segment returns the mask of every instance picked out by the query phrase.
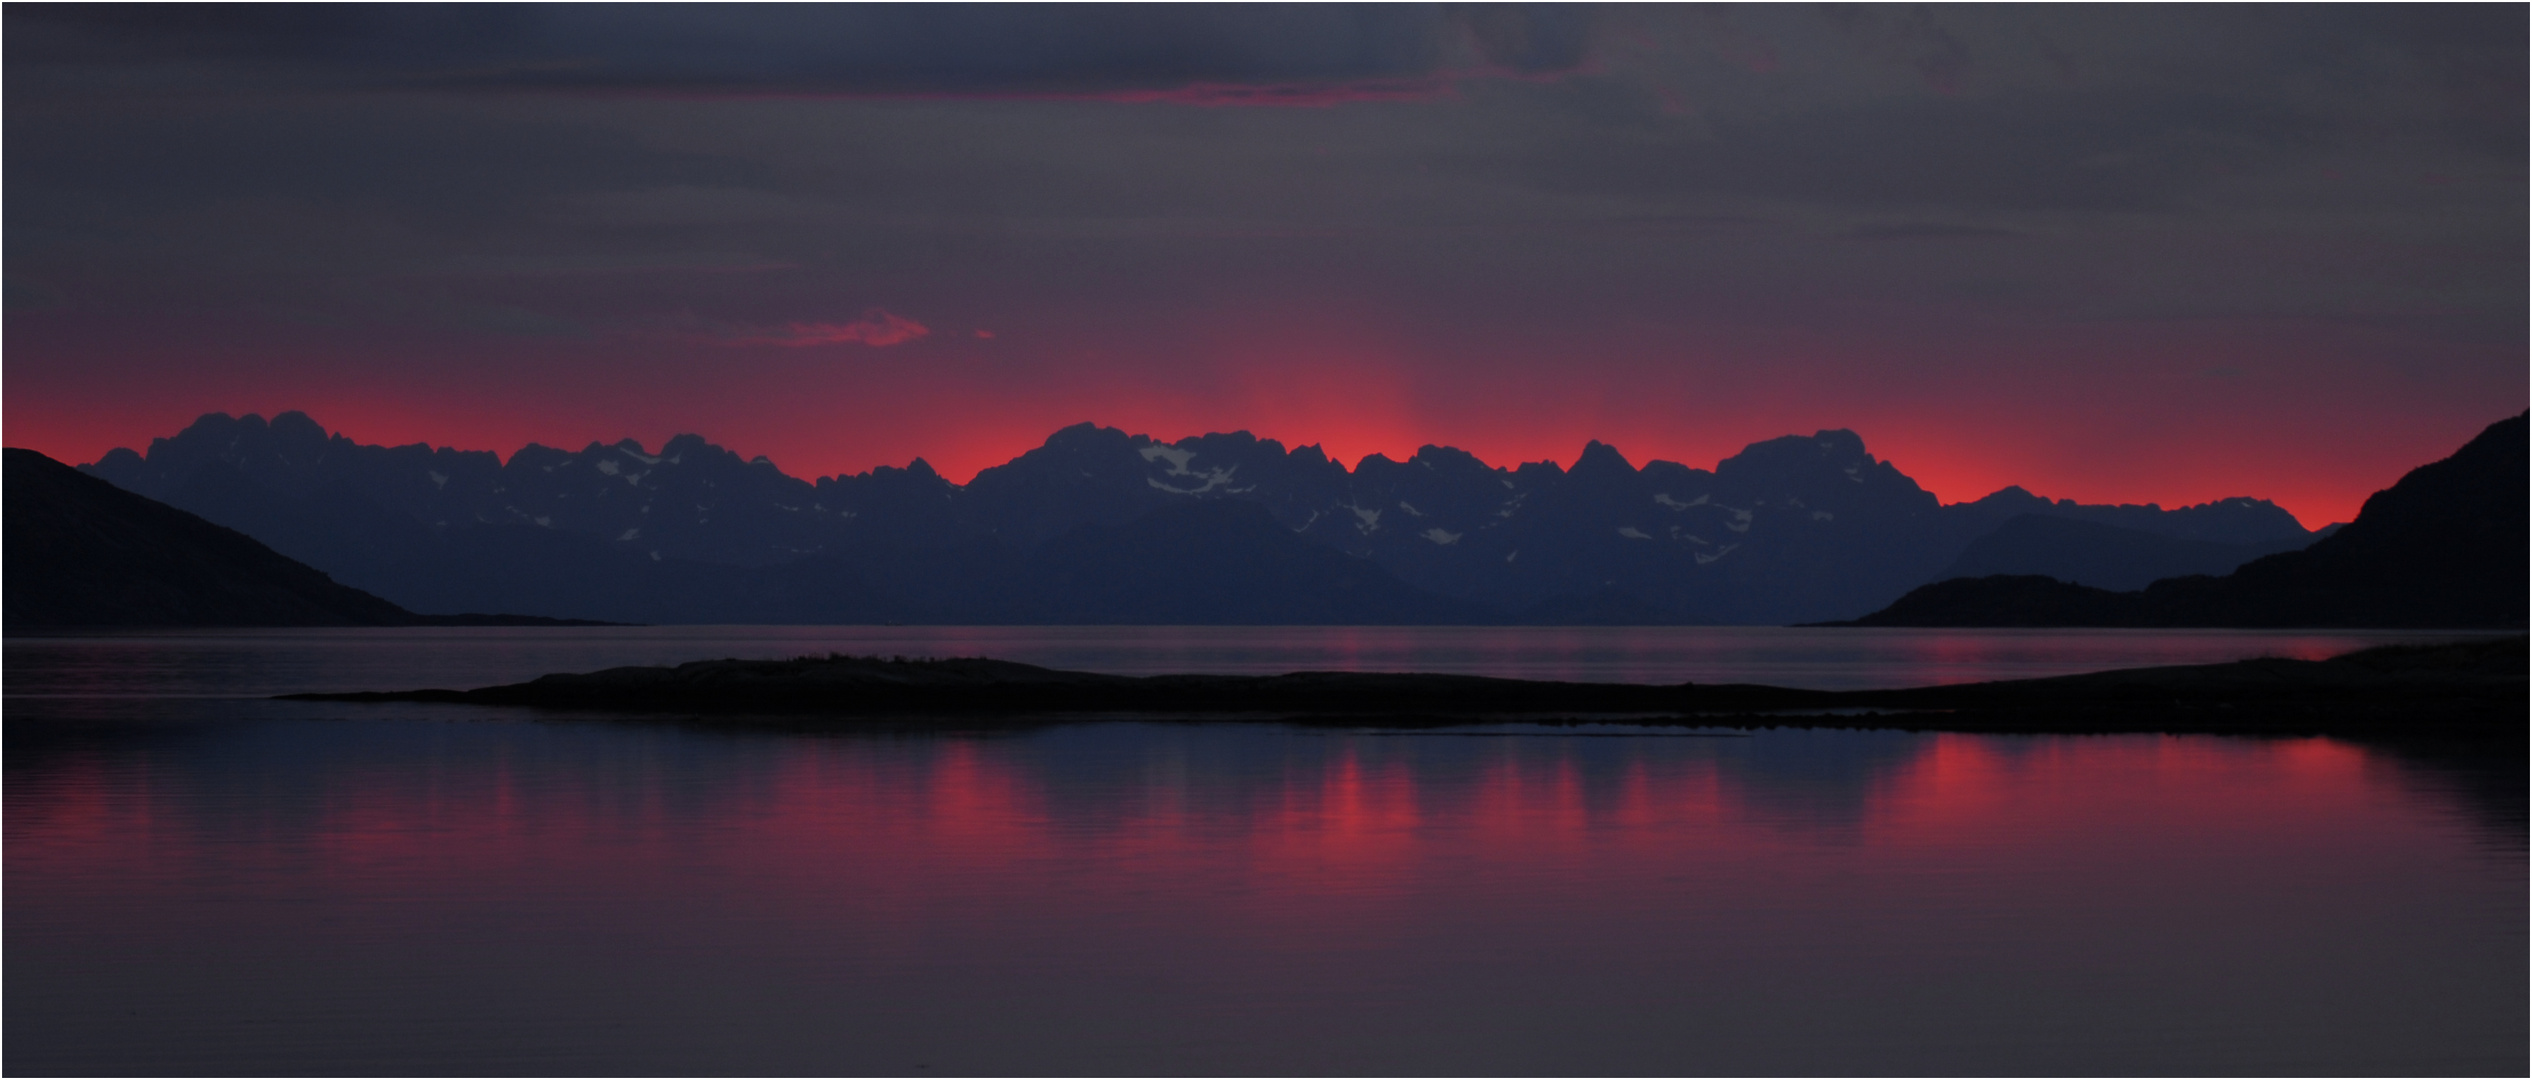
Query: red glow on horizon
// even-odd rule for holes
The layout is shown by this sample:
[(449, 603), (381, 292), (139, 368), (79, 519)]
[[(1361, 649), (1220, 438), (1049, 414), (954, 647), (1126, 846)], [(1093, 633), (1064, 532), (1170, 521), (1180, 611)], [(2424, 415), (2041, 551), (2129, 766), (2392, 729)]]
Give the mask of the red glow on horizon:
[[(1975, 364), (1885, 345), (1860, 367), (1856, 344), (1789, 334), (1724, 336), (1690, 349), (1659, 335), (1587, 346), (1594, 368), (1538, 359), (1581, 355), (1587, 347), (1542, 329), (1537, 340), (1428, 338), (1375, 310), (1325, 305), (1137, 329), (1106, 343), (1090, 330), (999, 321), (991, 332), (942, 333), (891, 310), (836, 328), (834, 345), (726, 342), (702, 354), (685, 336), (598, 337), (513, 343), (511, 352), (416, 340), (385, 356), (322, 337), (258, 352), (249, 371), (208, 361), (173, 364), (155, 337), (78, 345), (76, 363), (31, 364), (16, 358), (48, 354), (43, 318), (14, 319), (6, 441), (76, 464), (176, 433), (201, 414), (299, 411), (359, 442), (513, 452), (531, 442), (571, 449), (635, 438), (650, 448), (688, 432), (806, 479), (924, 460), (956, 483), (1035, 448), (1053, 431), (1084, 420), (1166, 440), (1242, 429), (1290, 448), (1314, 444), (1349, 468), (1374, 452), (1401, 461), (1427, 443), (1460, 448), (1499, 468), (1542, 459), (1569, 466), (1589, 440), (1611, 443), (1637, 465), (1659, 458), (1707, 469), (1752, 442), (1835, 427), (1857, 431), (1870, 451), (1949, 503), (2017, 485), (2043, 497), (2180, 506), (2239, 496), (2273, 499), (2310, 526), (2352, 519), (2363, 500), (2413, 468), (2453, 453), (2503, 408), (2444, 400), (2396, 383), (2369, 397), (2325, 392), (2324, 380), (2271, 378), (2272, 408), (2246, 413), (2231, 383), (2192, 374), (2219, 359), (2255, 372), (2332, 365), (2371, 378), (2368, 355), (2334, 359), (2328, 342), (2281, 342), (2243, 330), (2233, 339), (2110, 341), (2056, 349), (2044, 365), (1995, 356)], [(2141, 374), (2113, 362), (2151, 348), (2164, 368)]]
[[(207, 411), (270, 418), (295, 407), (333, 432), (362, 443), (392, 446), (422, 444), (510, 456), (531, 443), (571, 450), (633, 438), (653, 451), (675, 435), (695, 433), (746, 458), (766, 455), (791, 475), (810, 479), (923, 460), (952, 482), (961, 484), (1042, 444), (1048, 434), (1074, 423), (1089, 422), (1170, 443), (1212, 432), (1244, 430), (1292, 450), (1313, 445), (1351, 470), (1372, 454), (1404, 462), (1426, 444), (1457, 447), (1500, 469), (1543, 460), (1569, 468), (1589, 441), (1609, 442), (1639, 468), (1656, 459), (1708, 470), (1754, 441), (1815, 431), (1810, 427), (1759, 434), (1757, 427), (1721, 438), (1656, 440), (1582, 427), (1497, 432), (1480, 438), (1457, 438), (1423, 423), (1390, 419), (1397, 399), (1374, 394), (1318, 409), (1299, 396), (1284, 402), (1265, 396), (1247, 408), (1214, 410), (1218, 423), (1139, 423), (1131, 414), (1166, 410), (1111, 409), (1108, 414), (1012, 408), (1047, 418), (1003, 420), (1005, 410), (979, 411), (907, 428), (945, 429), (947, 445), (898, 437), (899, 451), (847, 457), (822, 442), (759, 429), (735, 440), (686, 425), (652, 425), (645, 431), (587, 425), (576, 435), (520, 436), (516, 417), (379, 408), (367, 401), (300, 403), (280, 409), (243, 403)], [(2105, 484), (2106, 478), (2038, 468), (2043, 456), (1998, 453), (1991, 443), (1902, 424), (1894, 437), (1877, 437), (1870, 426), (1850, 424), (1877, 460), (1888, 462), (1946, 503), (1973, 500), (2013, 484), (2042, 496), (2090, 503), (2155, 502), (2168, 509), (2239, 496), (2271, 499), (2312, 527), (2352, 519), (2363, 500), (2415, 467), (2448, 455), (2477, 431), (2457, 433), (2445, 446), (2415, 452), (2407, 465), (2351, 481), (2244, 468), (2229, 480), (2222, 472), (2178, 469), (2175, 462), (2156, 461), (2157, 473)], [(172, 436), (202, 414), (180, 407), (157, 411), (157, 423), (128, 416), (84, 425), (66, 417), (12, 417), (6, 443), (36, 450), (73, 465), (92, 462), (118, 446), (145, 452), (152, 439)], [(1315, 416), (1322, 422), (1305, 434), (1289, 428)]]

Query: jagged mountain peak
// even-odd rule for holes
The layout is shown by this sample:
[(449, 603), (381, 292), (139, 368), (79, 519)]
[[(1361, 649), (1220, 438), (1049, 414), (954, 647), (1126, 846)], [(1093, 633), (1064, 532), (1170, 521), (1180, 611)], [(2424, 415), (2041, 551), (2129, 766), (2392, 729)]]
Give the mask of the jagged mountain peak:
[(585, 459), (608, 457), (642, 460), (654, 457), (645, 452), (637, 441), (629, 438), (612, 445), (594, 441), (588, 442), (576, 456)]
[(1236, 451), (1250, 449), (1268, 451), (1281, 456), (1285, 451), (1280, 442), (1272, 439), (1263, 439), (1244, 429), (1225, 432), (1214, 432), (1183, 437), (1168, 444), (1177, 447), (1193, 445), (1219, 451)]
[(1112, 449), (1119, 447), (1130, 447), (1153, 441), (1149, 436), (1135, 436), (1117, 428), (1102, 426), (1086, 420), (1059, 429), (1048, 436), (1034, 453), (1045, 451), (1055, 452)]
[(2017, 484), (2007, 486), (1974, 500), (1970, 500), (1966, 505), (2019, 509), (2034, 504), (2048, 505), (2050, 501), (2031, 492)]
[(1848, 429), (1820, 430), (1811, 436), (1790, 435), (1749, 443), (1737, 454), (1718, 463), (1716, 471), (1719, 475), (1739, 471), (1766, 471), (1815, 470), (1823, 466), (1838, 470), (1852, 466), (1869, 467), (1877, 464), (1860, 436)]
[(305, 414), (294, 410), (280, 414), (272, 423), (252, 412), (235, 418), (221, 411), (204, 414), (173, 436), (153, 439), (146, 454), (108, 454), (88, 470), (150, 496), (180, 486), (208, 469), (219, 468), (249, 476), (266, 485), (301, 492), (312, 491), (335, 478), (351, 456), (364, 449), (342, 435), (331, 435)]
[(1610, 445), (1595, 439), (1589, 441), (1567, 474), (1571, 478), (1579, 480), (1593, 480), (1605, 477), (1633, 477), (1638, 471), (1619, 450)]
[(277, 414), (270, 422), (270, 430), (278, 437), (286, 439), (324, 441), (328, 436), (328, 431), (301, 410), (291, 410)]
[(235, 418), (224, 412), (205, 413), (171, 438), (153, 439), (150, 453), (157, 454), (161, 447), (206, 449), (225, 459), (235, 461), (251, 455), (269, 454), (284, 459), (308, 457), (322, 451), (328, 439), (327, 432), (301, 411), (282, 412), (273, 423), (253, 412)]
[(1812, 437), (1824, 455), (1839, 458), (1853, 458), (1869, 456), (1863, 439), (1859, 434), (1849, 429), (1819, 429)]
[(1724, 487), (1746, 491), (1754, 498), (1782, 500), (1798, 489), (1811, 489), (1820, 496), (1843, 502), (1856, 497), (1891, 507), (1931, 510), (1941, 506), (1937, 498), (1888, 462), (1874, 458), (1859, 435), (1847, 429), (1827, 429), (1810, 436), (1791, 435), (1750, 443), (1739, 453), (1718, 462), (1713, 474)]
[(697, 453), (709, 455), (724, 455), (735, 458), (736, 455), (713, 443), (700, 434), (684, 433), (673, 436), (662, 445), (659, 455), (665, 458), (680, 458), (689, 453)]
[(2269, 500), (2237, 495), (2167, 510), (2160, 503), (2084, 504), (2070, 498), (2049, 499), (2014, 484), (1977, 499), (1953, 506), (2002, 521), (2014, 516), (2030, 514), (2078, 519), (2180, 539), (2233, 544), (2263, 544), (2312, 538), (2293, 515)]
[(1408, 464), (1445, 476), (1505, 475), (1508, 471), (1488, 464), (1471, 452), (1454, 447), (1425, 444), (1409, 459)]

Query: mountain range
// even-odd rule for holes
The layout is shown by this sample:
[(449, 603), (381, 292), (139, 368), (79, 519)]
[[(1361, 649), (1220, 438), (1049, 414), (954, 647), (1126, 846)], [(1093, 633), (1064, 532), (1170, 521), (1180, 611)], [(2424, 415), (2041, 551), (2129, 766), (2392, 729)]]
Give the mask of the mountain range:
[(2493, 424), (2449, 457), (2417, 468), (2368, 499), (2352, 522), (2304, 548), (2259, 558), (2222, 575), (2171, 576), (2133, 591), (2110, 591), (2038, 575), (2014, 574), (1953, 578), (1914, 590), (1892, 605), (1846, 626), (1951, 626), (2524, 627), (2532, 613), (2532, 571), (2527, 571), (2527, 551), (2532, 551), (2532, 513), (2527, 513), (2526, 476), (2532, 474), (2532, 439), (2527, 438), (2527, 414)]
[(1167, 441), (1081, 423), (1017, 458), (955, 485), (924, 463), (806, 480), (684, 434), (653, 451), (632, 439), (573, 452), (532, 444), (515, 453), (360, 444), (295, 411), (271, 419), (212, 414), (141, 452), (117, 448), (82, 471), (253, 537), (343, 583), (416, 610), (490, 610), (638, 622), (1788, 623), (1842, 617), (1880, 607), (1970, 560), (2111, 586), (2173, 566), (2209, 573), (2315, 538), (2274, 503), (2245, 497), (2186, 507), (2084, 505), (2012, 489), (1946, 506), (1842, 429), (1757, 442), (1708, 471), (1658, 459), (1637, 467), (1614, 447), (1592, 441), (1569, 469), (1547, 461), (1498, 468), (1458, 449), (1427, 445), (1403, 462), (1374, 455), (1349, 468), (1320, 451), (1234, 431)]

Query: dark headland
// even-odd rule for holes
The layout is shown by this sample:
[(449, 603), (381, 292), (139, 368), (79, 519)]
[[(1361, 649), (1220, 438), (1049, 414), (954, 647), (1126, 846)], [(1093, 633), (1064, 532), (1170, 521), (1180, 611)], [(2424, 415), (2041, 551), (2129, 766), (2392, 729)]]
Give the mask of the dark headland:
[(584, 626), (609, 624), (580, 620), (498, 614), (424, 615), (338, 582), (319, 570), (287, 557), (248, 536), (94, 478), (33, 451), (11, 447), (0, 452), (5, 467), (6, 626), (13, 634), (38, 629), (167, 627), (454, 626)]
[(2140, 590), (2115, 592), (2026, 573), (1954, 578), (1918, 587), (1884, 609), (1840, 625), (1900, 627), (2323, 627), (2524, 628), (2532, 586), (2526, 555), (2532, 532), (2524, 486), (2532, 455), (2525, 414), (2492, 424), (2449, 457), (2419, 467), (2368, 499), (2353, 522), (2307, 547), (2258, 558), (2222, 576), (2192, 575), (2157, 580)]
[(1312, 672), (1273, 676), (1176, 675), (1137, 677), (1063, 671), (992, 659), (911, 660), (837, 656), (773, 661), (714, 660), (669, 667), (626, 667), (479, 689), (292, 695), (291, 700), (443, 703), (721, 718), (779, 716), (799, 725), (843, 729), (925, 722), (1041, 722), (1091, 714), (1124, 714), (1153, 719), (1251, 719), (1411, 725), (1557, 718), (1725, 726), (1792, 726), (2035, 733), (2132, 732), (2341, 735), (2523, 744), (2528, 642), (2518, 636), (2443, 644), (2378, 647), (2322, 661), (2265, 658), (2211, 665), (2147, 668), (2039, 679), (1870, 691), (1818, 691), (1740, 684), (1647, 685), (1543, 682), (1454, 675)]

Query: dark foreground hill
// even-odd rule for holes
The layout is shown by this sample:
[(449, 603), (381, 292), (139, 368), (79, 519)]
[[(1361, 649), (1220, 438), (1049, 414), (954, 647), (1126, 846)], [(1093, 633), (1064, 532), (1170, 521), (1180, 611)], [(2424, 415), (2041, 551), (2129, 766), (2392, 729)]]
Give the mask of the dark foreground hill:
[(323, 573), (283, 556), (245, 535), (129, 492), (32, 451), (9, 447), (5, 455), (5, 623), (12, 630), (40, 627), (155, 626), (356, 626), (553, 624), (555, 620), (508, 616), (422, 616), (365, 592), (336, 583)]
[(2532, 527), (2527, 526), (2527, 416), (2521, 415), (2492, 425), (2450, 457), (2414, 469), (2393, 486), (2371, 496), (2353, 522), (2308, 547), (2255, 560), (2222, 577), (2190, 576), (2156, 581), (2141, 591), (2113, 592), (2026, 574), (1944, 580), (1915, 590), (1886, 608), (1844, 625), (1877, 626), (2332, 627), (2524, 627), (2531, 612), (2527, 551), (2532, 551)]
[(294, 695), (293, 700), (445, 703), (696, 716), (788, 715), (797, 722), (846, 727), (960, 720), (1034, 722), (1087, 713), (1187, 719), (1236, 717), (1405, 724), (1548, 717), (1612, 717), (1690, 724), (1896, 728), (1993, 732), (2190, 732), (2256, 734), (2342, 734), (2394, 738), (2522, 739), (2527, 641), (2513, 637), (2453, 644), (2382, 647), (2318, 662), (2269, 658), (2222, 664), (2126, 670), (2043, 679), (1869, 691), (1813, 691), (1750, 685), (1645, 685), (1547, 682), (1450, 675), (1317, 672), (1272, 676), (1187, 675), (1136, 677), (1064, 671), (990, 659), (910, 660), (835, 656), (778, 661), (723, 660), (545, 676), (530, 682), (474, 690)]

